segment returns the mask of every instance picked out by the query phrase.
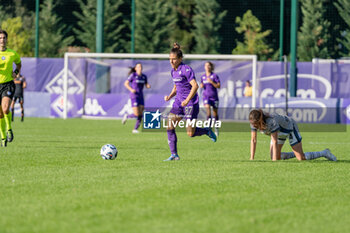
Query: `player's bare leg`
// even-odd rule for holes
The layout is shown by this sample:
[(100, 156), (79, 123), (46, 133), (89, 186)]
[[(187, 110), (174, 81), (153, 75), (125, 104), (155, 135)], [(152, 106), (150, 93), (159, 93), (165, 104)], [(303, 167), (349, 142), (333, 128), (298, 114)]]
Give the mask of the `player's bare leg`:
[(14, 121), (14, 110), (15, 100), (12, 100), (10, 108), (11, 108), (12, 115), (12, 119), (10, 120)]
[(295, 144), (297, 145), (292, 146), (292, 149), (295, 156), (298, 160), (306, 160), (304, 152), (303, 151), (302, 144), (301, 142), (299, 143)]
[(206, 135), (214, 142), (216, 142), (217, 138), (215, 133), (214, 133), (210, 127), (208, 128), (201, 128), (189, 126), (187, 126), (186, 131), (188, 136), (192, 137)]
[[(277, 144), (277, 160), (281, 160), (281, 151), (284, 144)], [(273, 152), (272, 143), (271, 145), (270, 143), (270, 156), (272, 160)]]
[(23, 101), (20, 101), (21, 115), (21, 122), (25, 121), (24, 120), (24, 110)]
[(133, 113), (131, 114), (125, 113), (122, 120), (122, 124), (126, 124), (126, 123), (129, 117), (130, 118), (137, 118), (139, 115), (139, 108), (137, 105), (136, 107), (132, 107), (132, 109)]
[[(331, 161), (337, 161), (337, 158), (331, 153), (329, 149), (326, 149), (322, 151), (312, 152), (307, 152), (303, 153), (302, 144), (301, 142), (293, 146), (292, 147), (293, 151), (296, 156), (298, 160), (311, 160), (323, 157)], [(299, 159), (300, 157), (302, 159)], [(299, 155), (299, 158), (298, 157)]]
[(206, 111), (207, 118), (208, 119), (206, 120), (211, 119), (211, 112), (210, 105), (209, 104), (205, 104), (204, 106)]

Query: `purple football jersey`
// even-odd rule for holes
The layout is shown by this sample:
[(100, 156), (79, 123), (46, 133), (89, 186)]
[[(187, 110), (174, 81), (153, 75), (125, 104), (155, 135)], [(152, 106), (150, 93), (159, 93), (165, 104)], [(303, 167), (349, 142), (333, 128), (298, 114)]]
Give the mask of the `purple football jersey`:
[[(178, 66), (177, 70), (172, 69), (171, 71), (171, 75), (173, 79), (173, 81), (176, 86), (177, 93), (176, 95), (176, 99), (181, 102), (185, 100), (188, 96), (190, 93), (192, 86), (190, 83), (191, 80), (195, 80), (195, 76), (194, 72), (191, 67), (182, 63)], [(197, 92), (189, 102), (189, 104), (194, 104), (198, 103), (198, 97)]]
[[(201, 76), (201, 84), (202, 82), (204, 87), (203, 96), (207, 98), (216, 99), (217, 101), (218, 97), (217, 88), (215, 88), (212, 84), (207, 81), (207, 77), (205, 73), (204, 75)], [(216, 83), (220, 83), (220, 80), (217, 74), (213, 73), (211, 73), (211, 75), (209, 77), (212, 81)]]
[(142, 96), (143, 94), (143, 89), (145, 84), (147, 84), (147, 77), (145, 74), (141, 74), (141, 76), (140, 76), (135, 72), (129, 75), (128, 80), (130, 84), (131, 88), (132, 88), (137, 91), (135, 92), (137, 93), (130, 93), (130, 97), (132, 98), (138, 96)]

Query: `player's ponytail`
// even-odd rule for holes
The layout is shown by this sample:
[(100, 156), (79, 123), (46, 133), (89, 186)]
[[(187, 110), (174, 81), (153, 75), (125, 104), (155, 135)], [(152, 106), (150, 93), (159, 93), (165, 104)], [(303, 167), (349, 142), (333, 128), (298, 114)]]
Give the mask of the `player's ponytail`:
[(135, 67), (129, 67), (130, 71), (129, 69), (128, 75), (129, 75), (136, 72)]
[(128, 75), (129, 75), (136, 72), (136, 67), (138, 64), (140, 64), (142, 63), (137, 63), (137, 64), (134, 65), (136, 66), (131, 67), (129, 67), (130, 71), (129, 69)]
[(249, 115), (249, 120), (253, 125), (255, 127), (260, 130), (262, 130), (266, 129), (266, 119), (269, 115), (266, 113), (264, 113), (261, 109), (255, 110), (257, 109), (253, 110), (252, 110)]
[(170, 53), (175, 54), (176, 54), (176, 57), (179, 58), (183, 58), (183, 54), (180, 48), (180, 45), (176, 42), (174, 42), (173, 47), (170, 52)]
[(174, 42), (173, 47), (175, 49), (180, 49), (180, 45), (176, 42)]

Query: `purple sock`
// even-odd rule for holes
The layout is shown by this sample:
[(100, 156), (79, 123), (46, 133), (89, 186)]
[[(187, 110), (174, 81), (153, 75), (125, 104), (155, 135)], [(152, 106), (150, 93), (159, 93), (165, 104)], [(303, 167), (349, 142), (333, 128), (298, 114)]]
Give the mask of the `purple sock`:
[(218, 121), (219, 120), (219, 116), (217, 116), (213, 118), (215, 119), (213, 120)]
[(208, 116), (207, 114), (207, 120), (210, 119), (211, 119), (211, 115)]
[(209, 131), (207, 128), (199, 128), (197, 127), (193, 136), (191, 137), (206, 135), (208, 135)]
[(177, 155), (177, 137), (175, 131), (175, 129), (171, 130), (167, 130), (168, 140), (169, 147), (172, 155)]
[(142, 115), (140, 116), (138, 116), (137, 119), (134, 129), (138, 129), (141, 123), (142, 119)]

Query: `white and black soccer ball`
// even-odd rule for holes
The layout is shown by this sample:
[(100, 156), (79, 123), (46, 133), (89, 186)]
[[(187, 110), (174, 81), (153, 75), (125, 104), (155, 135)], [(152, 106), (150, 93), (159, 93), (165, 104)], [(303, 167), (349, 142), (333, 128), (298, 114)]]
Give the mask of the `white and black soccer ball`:
[(105, 160), (114, 160), (117, 156), (118, 152), (116, 146), (111, 144), (105, 144), (107, 145), (103, 145), (100, 152), (101, 157)]

